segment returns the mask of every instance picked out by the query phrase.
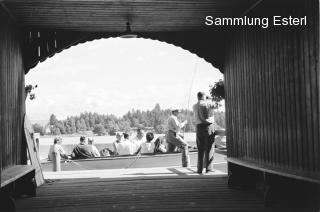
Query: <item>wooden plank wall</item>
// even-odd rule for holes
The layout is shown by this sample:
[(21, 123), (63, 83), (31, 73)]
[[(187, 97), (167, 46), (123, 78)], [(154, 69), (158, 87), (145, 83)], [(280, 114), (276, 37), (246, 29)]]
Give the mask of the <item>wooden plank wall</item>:
[(260, 17), (266, 17), (272, 15), (290, 15), (300, 17), (307, 15), (307, 27), (271, 27), (264, 29), (257, 27), (246, 27), (235, 29), (229, 34), (229, 38), (224, 67), (226, 87), (226, 100), (228, 157), (269, 166), (284, 170), (293, 170), (302, 175), (306, 173), (316, 176), (320, 171), (320, 138), (319, 134), (320, 124), (319, 102), (320, 98), (319, 47), (319, 4), (318, 0), (298, 1), (271, 1), (264, 1), (247, 16)]
[(0, 172), (6, 168), (16, 164), (23, 164), (25, 161), (25, 153), (21, 149), (26, 149), (23, 144), (23, 115), (25, 110), (24, 89), (24, 73), (22, 53), (22, 49), (20, 43), (19, 33), (16, 28), (14, 23), (9, 17), (5, 10), (0, 5), (0, 82), (0, 161), (1, 159), (0, 168)]

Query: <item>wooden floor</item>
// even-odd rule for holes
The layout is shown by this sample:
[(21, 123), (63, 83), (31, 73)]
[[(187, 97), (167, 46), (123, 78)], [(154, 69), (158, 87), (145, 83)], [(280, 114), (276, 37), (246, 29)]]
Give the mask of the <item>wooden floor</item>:
[[(133, 177), (117, 178), (105, 178), (97, 177), (70, 179), (59, 179), (47, 180), (47, 183), (37, 189), (37, 197), (21, 199), (17, 200), (17, 211), (42, 211), (46, 212), (53, 211), (158, 211), (294, 211), (291, 209), (283, 209), (265, 208), (262, 197), (252, 192), (239, 190), (231, 190), (227, 188), (227, 178), (225, 174), (216, 174), (204, 175), (179, 173), (179, 168), (176, 175), (141, 175)], [(153, 171), (144, 170), (149, 173)], [(154, 170), (154, 172), (159, 172), (159, 170)]]

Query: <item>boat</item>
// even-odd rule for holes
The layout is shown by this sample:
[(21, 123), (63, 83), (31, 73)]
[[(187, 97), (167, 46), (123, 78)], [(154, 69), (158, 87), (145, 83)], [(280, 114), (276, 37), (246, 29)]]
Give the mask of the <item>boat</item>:
[[(181, 153), (159, 153), (155, 154), (131, 155), (118, 156), (98, 157), (88, 159), (70, 160), (61, 160), (61, 170), (64, 171), (89, 170), (106, 169), (136, 168), (166, 167), (175, 166), (181, 166), (182, 162), (181, 157)], [(41, 163), (42, 171), (49, 172), (53, 170), (53, 161), (46, 161)], [(196, 166), (197, 160), (197, 151), (192, 149), (189, 153), (190, 157), (191, 166)], [(225, 152), (216, 148), (216, 153), (225, 154)]]
[[(61, 160), (61, 171), (87, 170), (105, 169), (138, 168), (161, 167), (168, 166), (174, 166), (181, 165), (181, 153), (166, 153), (164, 154), (154, 154), (134, 155), (114, 156), (102, 157), (98, 157), (86, 159), (72, 160)], [(41, 162), (42, 171), (53, 171), (53, 162), (51, 161)], [(197, 155), (197, 151), (189, 152), (191, 162), (192, 161), (196, 161)]]

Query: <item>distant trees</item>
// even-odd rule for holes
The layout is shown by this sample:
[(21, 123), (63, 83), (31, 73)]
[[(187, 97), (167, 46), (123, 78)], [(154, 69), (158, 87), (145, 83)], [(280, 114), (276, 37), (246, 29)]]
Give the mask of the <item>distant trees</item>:
[(103, 125), (102, 124), (99, 124), (95, 125), (93, 129), (93, 133), (94, 133), (100, 136), (103, 135), (107, 134), (106, 133), (106, 131)]
[[(93, 133), (100, 135), (108, 134), (113, 135), (118, 131), (128, 131), (132, 128), (153, 127), (156, 133), (165, 133), (167, 129), (167, 118), (171, 115), (171, 111), (168, 109), (163, 110), (158, 103), (152, 110), (143, 111), (139, 110), (134, 110), (129, 111), (120, 118), (113, 115), (103, 115), (95, 113), (88, 112), (82, 113), (78, 116), (74, 116), (68, 117), (64, 120), (58, 120), (53, 113), (50, 117), (49, 123), (51, 134), (57, 135), (62, 134), (69, 134), (80, 133), (84, 131), (93, 131)], [(189, 120), (185, 128), (186, 132), (195, 132), (195, 121), (193, 116), (193, 112), (189, 110), (182, 110), (179, 116), (180, 120)], [(217, 124), (224, 128), (225, 126), (224, 116), (224, 112), (216, 112), (215, 115)]]
[(40, 133), (40, 135), (44, 135), (45, 134), (44, 127), (39, 124), (36, 123), (32, 125), (33, 129), (35, 133)]

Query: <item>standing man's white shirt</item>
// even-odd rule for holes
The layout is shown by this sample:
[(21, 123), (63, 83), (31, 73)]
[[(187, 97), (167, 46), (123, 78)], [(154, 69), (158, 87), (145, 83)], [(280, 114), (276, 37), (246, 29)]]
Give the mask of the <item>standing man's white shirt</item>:
[(172, 131), (176, 133), (179, 133), (182, 127), (183, 128), (185, 124), (185, 122), (181, 123), (179, 121), (177, 117), (178, 116), (172, 115), (171, 115), (168, 120), (168, 130)]
[(208, 124), (215, 123), (214, 112), (214, 104), (206, 101), (207, 100), (201, 100), (193, 106), (193, 109), (196, 126), (198, 124)]

